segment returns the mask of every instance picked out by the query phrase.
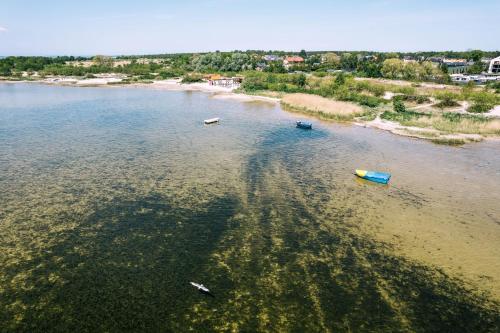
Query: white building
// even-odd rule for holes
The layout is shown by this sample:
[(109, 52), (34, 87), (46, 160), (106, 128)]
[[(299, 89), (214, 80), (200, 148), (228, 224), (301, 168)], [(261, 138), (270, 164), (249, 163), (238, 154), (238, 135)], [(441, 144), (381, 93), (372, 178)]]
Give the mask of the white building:
[(457, 74), (452, 74), (450, 75), (452, 82), (459, 83), (463, 83), (465, 84), (469, 82), (473, 82), (477, 84), (485, 84), (491, 81), (500, 81), (500, 76), (492, 75), (485, 75), (483, 74), (479, 75)]
[(490, 61), (490, 63), (488, 71), (489, 74), (500, 74), (500, 56), (496, 58), (495, 58)]

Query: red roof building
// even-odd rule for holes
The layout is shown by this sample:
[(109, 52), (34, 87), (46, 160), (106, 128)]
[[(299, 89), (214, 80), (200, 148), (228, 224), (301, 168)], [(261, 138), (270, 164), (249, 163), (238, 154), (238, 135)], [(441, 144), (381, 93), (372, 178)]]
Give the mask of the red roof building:
[(289, 63), (300, 63), (304, 62), (304, 59), (302, 57), (298, 56), (293, 56), (289, 57), (286, 57), (284, 61), (284, 62)]

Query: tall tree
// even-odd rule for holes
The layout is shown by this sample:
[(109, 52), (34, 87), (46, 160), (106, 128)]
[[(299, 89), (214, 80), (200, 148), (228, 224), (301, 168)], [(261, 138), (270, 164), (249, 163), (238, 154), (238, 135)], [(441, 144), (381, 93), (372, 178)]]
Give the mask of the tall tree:
[(403, 73), (404, 64), (402, 60), (396, 59), (388, 59), (383, 62), (383, 65), (381, 71), (384, 77), (388, 78), (392, 78), (392, 79), (401, 77)]
[(469, 59), (470, 59), (475, 62), (479, 62), (483, 56), (483, 51), (479, 50), (472, 50), (474, 51), (470, 51), (470, 55)]
[(94, 55), (93, 61), (96, 66), (108, 67), (112, 67), (113, 65), (113, 59), (110, 57), (102, 55), (96, 55), (95, 57)]

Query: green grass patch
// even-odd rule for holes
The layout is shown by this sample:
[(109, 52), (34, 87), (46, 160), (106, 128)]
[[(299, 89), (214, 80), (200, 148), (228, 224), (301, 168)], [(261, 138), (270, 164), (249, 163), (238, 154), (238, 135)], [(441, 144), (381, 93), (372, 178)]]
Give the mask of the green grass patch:
[(191, 83), (195, 83), (200, 82), (203, 80), (203, 76), (198, 74), (188, 74), (190, 75), (185, 75), (181, 81), (181, 83), (187, 83), (185, 84)]
[(458, 146), (463, 145), (468, 142), (467, 140), (460, 138), (451, 138), (443, 137), (440, 137), (431, 139), (431, 142), (442, 145)]
[(487, 104), (475, 103), (468, 108), (467, 111), (471, 113), (486, 113), (493, 109), (495, 105), (491, 104)]
[(398, 122), (402, 124), (403, 125), (411, 121), (416, 120), (422, 117), (430, 117), (430, 115), (428, 114), (420, 113), (411, 111), (399, 112), (385, 111), (379, 116), (383, 119)]

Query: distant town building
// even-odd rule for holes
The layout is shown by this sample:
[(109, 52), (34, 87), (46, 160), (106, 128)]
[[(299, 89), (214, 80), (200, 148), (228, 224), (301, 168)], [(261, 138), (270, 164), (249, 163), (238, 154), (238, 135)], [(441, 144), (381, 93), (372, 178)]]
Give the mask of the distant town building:
[(278, 61), (282, 59), (278, 56), (274, 55), (265, 55), (263, 58), (264, 61), (269, 62)]
[(238, 87), (241, 83), (243, 81), (243, 77), (238, 76), (234, 77), (224, 77), (219, 74), (214, 74), (204, 77), (208, 79), (209, 85), (215, 86), (226, 87), (232, 87), (230, 88)]
[[(82, 67), (87, 68), (92, 66), (96, 63), (92, 60), (86, 60), (84, 61), (66, 61), (65, 64), (68, 65), (78, 67)], [(113, 67), (124, 66), (131, 64), (131, 60), (114, 60), (113, 63)]]
[(364, 58), (364, 60), (369, 60), (367, 61), (376, 60), (379, 58), (375, 55), (365, 55)]
[(406, 56), (403, 58), (403, 62), (406, 63), (417, 63), (417, 60), (411, 56)]
[(500, 81), (500, 76), (485, 75), (481, 74), (477, 75), (459, 74), (451, 74), (450, 77), (452, 81), (452, 82), (465, 84), (469, 82), (473, 82), (477, 84), (484, 84), (493, 81)]
[(292, 56), (290, 57), (286, 57), (283, 61), (283, 66), (284, 64), (285, 68), (288, 68), (293, 65), (300, 64), (304, 63), (304, 59), (302, 57), (298, 56)]
[(442, 63), (444, 59), (441, 57), (430, 57), (428, 58), (427, 59), (427, 60), (434, 63), (438, 63), (438, 64)]
[(139, 58), (138, 60), (137, 58), (137, 63), (140, 64), (162, 64), (163, 59), (151, 58)]
[(255, 69), (258, 71), (263, 71), (269, 66), (265, 63), (261, 62), (255, 65)]
[(488, 73), (491, 74), (500, 74), (500, 56), (491, 60), (490, 63), (488, 70)]
[(466, 59), (443, 59), (442, 62), (446, 65), (450, 67), (459, 66), (464, 66), (468, 65), (468, 63)]

